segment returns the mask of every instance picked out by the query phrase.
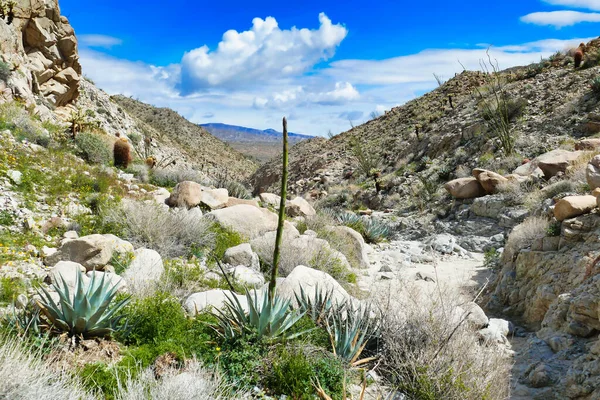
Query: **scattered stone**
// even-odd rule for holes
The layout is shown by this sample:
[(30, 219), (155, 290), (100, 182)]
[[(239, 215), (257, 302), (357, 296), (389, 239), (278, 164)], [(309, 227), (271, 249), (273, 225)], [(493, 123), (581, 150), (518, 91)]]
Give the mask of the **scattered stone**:
[(468, 199), (485, 196), (486, 192), (480, 183), (476, 178), (472, 177), (468, 177), (466, 178), (460, 178), (447, 182), (443, 187), (454, 197), (460, 199)]
[(225, 207), (232, 207), (238, 205), (248, 205), (253, 206), (259, 208), (259, 204), (257, 200), (251, 199), (240, 199), (232, 197), (229, 197)]
[(246, 286), (257, 288), (263, 286), (265, 283), (265, 279), (263, 275), (259, 272), (253, 269), (241, 265), (233, 268), (229, 271), (233, 274), (235, 280), (241, 283)]
[(479, 168), (473, 170), (473, 175), (479, 182), (485, 191), (489, 194), (495, 194), (497, 191), (497, 187), (502, 184), (508, 182), (508, 179), (497, 173), (483, 169), (477, 169)]
[(263, 204), (274, 207), (275, 209), (279, 209), (280, 204), (281, 200), (281, 197), (275, 194), (269, 193), (262, 193), (258, 196)]
[(316, 215), (316, 211), (306, 200), (301, 197), (296, 197), (295, 199), (286, 202), (286, 214), (290, 217), (311, 217)]
[(592, 159), (588, 164), (586, 168), (586, 179), (588, 184), (592, 190), (600, 187), (600, 155), (595, 155)]
[(583, 196), (567, 196), (557, 202), (553, 210), (555, 218), (560, 221), (588, 213), (597, 206), (597, 198), (591, 195), (587, 195)]
[(234, 266), (243, 266), (248, 267), (256, 271), (260, 271), (260, 264), (258, 255), (253, 251), (251, 246), (248, 242), (240, 245), (227, 249), (224, 255), (223, 261), (228, 264)]
[(53, 265), (60, 261), (72, 261), (81, 264), (89, 270), (102, 270), (110, 261), (114, 254), (123, 254), (133, 252), (133, 247), (130, 243), (120, 239), (113, 235), (108, 234), (104, 235), (95, 234), (76, 239), (64, 241), (58, 251), (46, 258), (45, 262), (49, 265)]
[(278, 283), (278, 292), (281, 296), (290, 300), (295, 304), (295, 293), (300, 293), (300, 288), (303, 288), (307, 296), (313, 300), (316, 293), (317, 288), (322, 291), (332, 291), (333, 295), (333, 301), (341, 303), (352, 298), (341, 285), (332, 277), (326, 273), (315, 269), (300, 265), (295, 268), (282, 282)]
[(229, 198), (227, 189), (213, 189), (211, 190), (203, 190), (201, 193), (201, 199), (200, 203), (206, 207), (210, 208), (211, 210), (215, 210), (225, 208), (228, 202)]
[(189, 181), (185, 181), (177, 184), (170, 196), (165, 202), (171, 207), (185, 207), (190, 208), (198, 206), (202, 200), (202, 186), (195, 182)]
[(228, 290), (215, 289), (203, 292), (195, 293), (189, 296), (184, 303), (184, 308), (189, 315), (194, 316), (206, 310), (214, 307), (215, 308), (222, 309), (228, 297), (233, 300), (236, 297), (246, 312), (248, 309), (248, 305), (246, 296), (238, 295)]
[(549, 179), (561, 172), (563, 173), (567, 171), (567, 168), (580, 158), (583, 153), (579, 151), (569, 151), (560, 149), (556, 149), (537, 157), (533, 162), (536, 162), (538, 167), (542, 170), (546, 179)]
[(19, 185), (22, 183), (22, 175), (23, 175), (20, 171), (12, 170), (8, 170), (7, 173), (6, 173), (9, 178), (14, 184)]
[(436, 281), (435, 277), (431, 274), (423, 272), (417, 272), (415, 275), (415, 280), (421, 280), (423, 281), (435, 283)]
[[(239, 205), (217, 210), (215, 210), (205, 215), (210, 218), (214, 218), (220, 225), (228, 228), (240, 234), (243, 238), (252, 239), (259, 237), (265, 233), (277, 230), (278, 219), (278, 215), (268, 210), (248, 205)], [(291, 232), (296, 236), (300, 234), (295, 227), (287, 220), (284, 225), (285, 230)]]
[(141, 248), (135, 251), (133, 259), (127, 268), (122, 274), (129, 288), (135, 292), (138, 292), (150, 287), (160, 280), (164, 271), (163, 261), (159, 253), (153, 250)]

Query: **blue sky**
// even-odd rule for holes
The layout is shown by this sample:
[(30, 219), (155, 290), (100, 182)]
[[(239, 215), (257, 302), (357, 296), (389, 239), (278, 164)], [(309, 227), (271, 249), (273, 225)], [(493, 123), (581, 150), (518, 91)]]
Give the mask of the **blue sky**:
[(251, 6), (241, 1), (204, 2), (187, 0), (158, 1), (149, 0), (144, 3), (109, 0), (99, 2), (60, 0), (62, 13), (68, 17), (78, 36), (84, 73), (110, 94), (121, 93), (158, 106), (169, 106), (196, 123), (221, 122), (260, 128), (278, 128), (282, 116), (289, 116), (291, 131), (318, 135), (344, 131), (350, 128), (349, 118), (356, 124), (366, 121), (372, 111), (382, 112), (407, 101), (435, 87), (433, 72), (447, 79), (463, 69), (457, 60), (470, 69), (476, 69), (488, 45), (502, 68), (533, 62), (558, 50), (565, 50), (596, 35), (600, 24), (600, 0), (544, 0), (483, 2), (468, 0), (458, 2), (438, 1), (407, 2), (401, 1), (305, 1), (294, 4), (278, 1), (254, 1)]

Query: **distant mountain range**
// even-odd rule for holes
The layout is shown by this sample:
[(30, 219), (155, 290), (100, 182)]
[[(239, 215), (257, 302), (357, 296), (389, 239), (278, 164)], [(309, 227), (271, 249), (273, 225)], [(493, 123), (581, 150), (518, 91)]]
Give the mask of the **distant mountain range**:
[[(222, 141), (228, 143), (231, 147), (261, 163), (265, 163), (275, 157), (280, 157), (282, 150), (281, 144), (282, 138), (282, 133), (273, 129), (261, 130), (238, 126), (219, 123), (200, 124), (200, 126)], [(312, 136), (293, 133), (289, 133), (289, 144), (292, 146), (304, 140), (313, 138)]]
[[(217, 123), (200, 124), (200, 126), (204, 128), (219, 139), (228, 143), (242, 143), (271, 142), (280, 142), (283, 134), (273, 129), (261, 130), (239, 126)], [(292, 145), (304, 140), (312, 138), (312, 136), (294, 133), (289, 132), (289, 140)]]

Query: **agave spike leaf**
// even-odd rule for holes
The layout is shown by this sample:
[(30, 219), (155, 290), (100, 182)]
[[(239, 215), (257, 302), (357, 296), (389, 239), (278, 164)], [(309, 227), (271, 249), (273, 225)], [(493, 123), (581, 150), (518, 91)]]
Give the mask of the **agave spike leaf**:
[(309, 331), (309, 330), (291, 335), (286, 333), (305, 313), (290, 310), (290, 300), (281, 298), (277, 293), (271, 302), (269, 298), (269, 293), (265, 290), (260, 297), (257, 292), (251, 293), (246, 290), (246, 298), (248, 302), (248, 311), (246, 312), (235, 295), (233, 298), (227, 295), (223, 310), (213, 309), (213, 315), (217, 318), (219, 327), (218, 331), (220, 335), (226, 338), (232, 338), (242, 334), (248, 330), (256, 332), (259, 337), (266, 337), (272, 339), (297, 337)]
[(68, 285), (64, 277), (60, 274), (53, 284), (54, 288), (59, 295), (59, 304), (55, 303), (46, 289), (42, 287), (38, 292), (41, 298), (40, 306), (48, 320), (54, 327), (71, 335), (81, 335), (85, 338), (108, 335), (116, 329), (123, 316), (116, 316), (128, 302), (129, 298), (124, 299), (114, 306), (110, 307), (117, 293), (118, 285), (112, 285), (106, 279), (106, 274), (102, 274), (102, 279), (98, 278), (97, 274), (93, 274), (88, 284), (84, 283), (82, 271), (77, 271), (74, 290), (71, 296)]

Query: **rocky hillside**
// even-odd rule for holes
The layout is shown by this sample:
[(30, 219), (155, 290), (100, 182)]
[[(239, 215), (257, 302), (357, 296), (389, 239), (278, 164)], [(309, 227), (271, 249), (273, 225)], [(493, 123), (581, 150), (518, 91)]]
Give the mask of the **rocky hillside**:
[[(18, 98), (35, 108), (38, 114), (47, 118), (52, 118), (50, 110), (66, 105), (77, 99), (81, 70), (77, 49), (77, 41), (74, 31), (66, 17), (61, 15), (57, 0), (32, 1), (28, 0), (17, 0), (7, 11), (4, 21), (0, 21), (0, 57), (2, 74), (9, 79), (1, 79), (0, 86), (4, 99)], [(9, 7), (7, 2), (3, 7)], [(8, 15), (12, 9), (12, 16)]]
[(257, 164), (228, 145), (216, 138), (203, 128), (188, 121), (173, 110), (166, 108), (157, 108), (130, 98), (122, 96), (114, 96), (110, 98), (141, 125), (141, 129), (155, 133), (153, 137), (163, 146), (179, 149), (185, 155), (184, 159), (189, 163), (193, 164), (200, 170), (211, 176), (226, 176), (231, 179), (245, 180), (256, 168)]
[[(380, 170), (387, 194), (398, 194), (413, 205), (411, 187), (420, 186), (422, 180), (434, 180), (442, 183), (476, 167), (495, 169), (510, 172), (519, 165), (523, 159), (530, 159), (549, 150), (568, 145), (576, 138), (593, 135), (598, 131), (598, 113), (600, 106), (590, 87), (591, 80), (597, 76), (600, 68), (589, 63), (590, 68), (574, 70), (571, 56), (557, 55), (552, 58), (526, 67), (513, 68), (495, 75), (515, 112), (511, 117), (510, 130), (517, 138), (514, 154), (506, 158), (499, 143), (482, 113), (482, 102), (490, 100), (491, 77), (480, 72), (462, 72), (438, 88), (402, 106), (394, 108), (377, 118), (328, 140), (314, 139), (317, 145), (303, 144), (293, 149), (290, 157), (291, 167), (290, 178), (295, 192), (304, 193), (318, 185), (308, 184), (294, 185), (299, 181), (316, 179), (326, 176), (329, 185), (355, 183), (361, 174), (356, 155), (357, 147), (370, 159), (374, 167)], [(277, 172), (281, 161), (274, 160), (259, 169), (251, 180), (257, 192), (274, 189), (278, 184)], [(592, 54), (600, 42), (594, 41), (587, 46)], [(377, 196), (373, 191), (369, 197)]]

